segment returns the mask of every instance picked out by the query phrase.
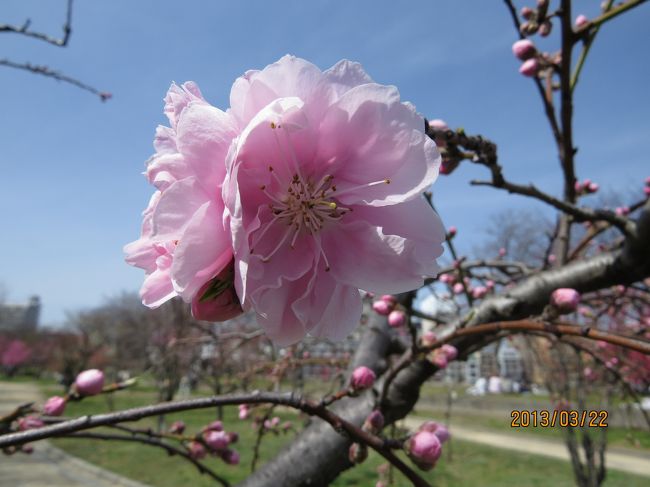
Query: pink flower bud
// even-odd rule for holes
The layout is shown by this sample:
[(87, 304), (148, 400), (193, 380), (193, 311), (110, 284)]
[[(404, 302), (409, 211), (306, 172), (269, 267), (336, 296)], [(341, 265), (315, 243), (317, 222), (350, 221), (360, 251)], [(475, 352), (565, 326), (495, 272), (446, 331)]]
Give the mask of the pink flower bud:
[(539, 67), (539, 63), (534, 57), (523, 62), (519, 69), (520, 74), (529, 77), (533, 77), (537, 74)]
[(581, 194), (582, 193), (584, 189), (583, 184), (578, 181), (576, 181), (574, 185), (574, 189), (577, 194)]
[(424, 347), (429, 347), (435, 344), (437, 340), (436, 334), (431, 331), (427, 331), (422, 334), (421, 339), (421, 345)]
[(576, 310), (580, 301), (580, 294), (575, 289), (569, 288), (561, 288), (554, 290), (551, 296), (551, 303), (561, 314), (572, 313)]
[(385, 423), (383, 414), (378, 410), (373, 410), (368, 416), (365, 421), (363, 427), (366, 430), (374, 434), (378, 434), (383, 428)]
[(581, 14), (576, 17), (575, 21), (575, 25), (576, 29), (578, 29), (588, 24), (589, 20), (585, 15)]
[(364, 366), (361, 366), (356, 368), (353, 372), (351, 379), (351, 385), (353, 389), (358, 390), (368, 389), (368, 388), (372, 387), (376, 378), (374, 371), (369, 368)]
[(282, 425), (281, 427), (283, 431), (288, 431), (292, 429), (293, 429), (293, 423), (290, 421), (285, 421)]
[(397, 304), (397, 300), (395, 297), (395, 296), (388, 294), (383, 294), (380, 299), (384, 301), (393, 306), (394, 306)]
[(227, 433), (229, 444), (233, 444), (238, 442), (239, 436), (237, 432), (229, 432)]
[(599, 185), (596, 183), (590, 183), (587, 188), (587, 189), (589, 193), (594, 193), (598, 191), (599, 189)]
[(216, 451), (220, 451), (226, 449), (229, 444), (229, 439), (228, 434), (223, 431), (215, 431), (211, 430), (204, 434), (204, 438), (205, 442), (209, 448)]
[(169, 431), (169, 433), (174, 434), (181, 434), (185, 431), (186, 426), (184, 422), (179, 420), (180, 421), (176, 421), (170, 426)]
[(358, 443), (354, 443), (350, 445), (348, 457), (351, 463), (355, 464), (359, 464), (363, 462), (367, 459), (368, 455), (368, 450), (366, 446)]
[(440, 280), (442, 283), (449, 284), (453, 283), (455, 279), (454, 278), (451, 274), (443, 274), (440, 276)]
[(270, 420), (265, 420), (263, 424), (264, 428), (268, 430), (272, 429), (273, 427), (273, 426)]
[(461, 283), (455, 283), (452, 289), (454, 294), (459, 294), (463, 293), (464, 289), (463, 284)]
[(386, 316), (390, 314), (394, 307), (393, 305), (382, 299), (373, 302), (372, 306), (374, 311), (379, 314)]
[(475, 299), (479, 299), (484, 298), (488, 291), (487, 287), (481, 286), (476, 286), (472, 291), (472, 295)]
[(584, 377), (588, 380), (592, 380), (594, 379), (596, 375), (591, 367), (585, 367), (583, 373), (584, 373)]
[(104, 382), (104, 376), (103, 372), (97, 369), (90, 369), (82, 372), (78, 375), (75, 381), (75, 386), (78, 393), (83, 396), (90, 396), (98, 394), (103, 390)]
[(238, 465), (240, 462), (240, 457), (239, 453), (235, 450), (231, 449), (227, 449), (220, 453), (220, 456), (225, 463), (229, 465)]
[(446, 355), (442, 352), (440, 348), (438, 348), (431, 353), (427, 356), (428, 360), (439, 369), (443, 369), (447, 367), (448, 361)]
[(532, 8), (525, 6), (521, 8), (521, 15), (523, 18), (528, 20), (533, 16), (534, 12)]
[(453, 226), (451, 226), (448, 230), (448, 234), (449, 238), (453, 238), (457, 233), (457, 227)]
[(100, 92), (99, 95), (102, 102), (108, 101), (109, 100), (113, 97), (112, 93), (108, 92)]
[(204, 299), (204, 295), (214, 284), (214, 279), (205, 283), (199, 290), (192, 300), (191, 307), (192, 315), (195, 319), (204, 321), (219, 322), (226, 321), (242, 314), (243, 312), (237, 295), (235, 291), (234, 287), (230, 286), (216, 296), (208, 299)]
[(244, 420), (248, 418), (249, 413), (249, 409), (247, 405), (243, 404), (242, 404), (240, 405), (239, 406), (239, 419)]
[(27, 415), (29, 416), (22, 417), (18, 419), (18, 428), (22, 431), (30, 429), (36, 429), (44, 426), (46, 424), (42, 420), (37, 417), (33, 415)]
[(486, 287), (490, 290), (494, 289), (495, 285), (495, 282), (492, 280), (488, 280), (486, 283)]
[(418, 431), (426, 431), (435, 434), (438, 438), (441, 444), (448, 440), (450, 436), (450, 434), (446, 426), (435, 421), (427, 421), (418, 428)]
[(440, 347), (440, 349), (445, 356), (448, 362), (454, 360), (458, 355), (458, 351), (456, 347), (452, 345), (448, 344), (445, 344)]
[(540, 36), (545, 37), (546, 37), (551, 34), (553, 24), (549, 21), (546, 21), (541, 24), (538, 32), (539, 32)]
[(401, 327), (407, 322), (406, 315), (403, 311), (399, 310), (394, 310), (389, 314), (388, 318), (388, 322), (391, 327)]
[(646, 186), (650, 186), (650, 176), (645, 178), (644, 182)]
[(21, 452), (25, 454), (31, 455), (34, 451), (34, 447), (30, 444), (24, 444), (19, 447)]
[(432, 129), (440, 131), (445, 131), (449, 130), (449, 126), (448, 125), (444, 120), (438, 119), (434, 119), (430, 121), (429, 120), (429, 125)]
[(271, 423), (273, 427), (277, 427), (280, 423), (280, 418), (276, 416), (271, 419)]
[(645, 196), (650, 196), (650, 186), (646, 186), (643, 188)]
[(630, 208), (626, 206), (622, 206), (624, 207), (618, 207), (615, 209), (615, 213), (620, 216), (625, 216), (629, 214), (630, 212)]
[(188, 446), (188, 453), (193, 459), (198, 460), (202, 459), (206, 456), (207, 452), (204, 446), (200, 442), (196, 441), (191, 441)]
[(506, 249), (502, 247), (501, 247), (498, 252), (498, 253), (500, 257), (504, 257), (506, 254)]
[(522, 39), (515, 42), (512, 47), (513, 54), (520, 60), (526, 60), (532, 57), (536, 54), (536, 48), (532, 41), (528, 39)]
[(223, 424), (220, 420), (216, 420), (212, 422), (209, 425), (204, 428), (205, 431), (223, 431)]
[(435, 465), (439, 458), (442, 450), (440, 441), (436, 435), (427, 431), (419, 431), (407, 441), (405, 447), (408, 455), (415, 464), (421, 469), (426, 471), (432, 469)]
[(43, 414), (51, 416), (58, 416), (62, 415), (65, 409), (66, 403), (66, 399), (59, 396), (54, 396), (49, 398), (46, 402), (43, 407)]

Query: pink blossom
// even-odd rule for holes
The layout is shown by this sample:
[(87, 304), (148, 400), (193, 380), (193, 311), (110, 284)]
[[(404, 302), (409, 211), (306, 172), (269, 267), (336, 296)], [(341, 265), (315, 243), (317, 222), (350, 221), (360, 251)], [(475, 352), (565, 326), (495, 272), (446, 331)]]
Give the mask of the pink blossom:
[(412, 461), (423, 470), (429, 470), (434, 467), (441, 454), (442, 449), (440, 441), (436, 435), (428, 431), (419, 431), (408, 440), (406, 446), (407, 452)]
[(183, 421), (179, 420), (180, 421), (176, 421), (169, 427), (169, 432), (173, 434), (182, 434), (184, 431), (186, 427), (185, 423)]
[(504, 257), (505, 256), (507, 251), (506, 250), (505, 248), (501, 247), (498, 252), (498, 253), (500, 257)]
[(455, 279), (454, 280), (454, 276), (450, 274), (443, 274), (440, 276), (440, 280), (442, 283), (449, 284), (453, 283)]
[(204, 438), (206, 445), (211, 449), (215, 451), (220, 451), (226, 449), (229, 444), (229, 438), (227, 433), (223, 431), (217, 431), (211, 430), (205, 433)]
[(222, 421), (218, 420), (212, 421), (209, 425), (204, 428), (205, 431), (223, 431), (223, 425)]
[(519, 70), (520, 74), (528, 77), (532, 77), (536, 76), (539, 69), (539, 64), (536, 58), (532, 58), (523, 62)]
[(19, 418), (17, 422), (19, 430), (24, 431), (22, 430), (34, 429), (42, 427), (46, 424), (36, 416), (32, 415), (29, 415), (24, 417)]
[(344, 338), (358, 322), (361, 312), (360, 288), (378, 293), (398, 293), (420, 287), (424, 276), (435, 275), (438, 268), (434, 260), (441, 254), (444, 231), (437, 216), (419, 195), (435, 180), (441, 160), (434, 143), (423, 133), (424, 122), (411, 105), (401, 103), (397, 89), (373, 83), (359, 64), (343, 61), (324, 72), (302, 59), (286, 56), (263, 70), (249, 72), (232, 86), (230, 111), (240, 132), (227, 157), (223, 196), (226, 207), (224, 220), (230, 224), (235, 260), (235, 287), (244, 309), (254, 309), (259, 323), (279, 346), (299, 341), (306, 334), (333, 339)]
[(51, 396), (45, 403), (43, 407), (43, 414), (51, 416), (58, 416), (62, 415), (65, 409), (66, 403), (66, 399), (62, 397), (58, 396)]
[(441, 352), (446, 356), (447, 361), (453, 361), (458, 355), (458, 351), (456, 347), (452, 345), (448, 344), (443, 344), (440, 348)]
[(520, 60), (526, 60), (530, 58), (536, 54), (536, 48), (532, 41), (528, 39), (522, 39), (515, 42), (512, 47), (513, 54)]
[(363, 428), (368, 431), (374, 434), (378, 434), (384, 426), (384, 417), (380, 410), (373, 410), (367, 417), (364, 423)]
[(443, 369), (447, 367), (448, 361), (446, 354), (439, 348), (437, 348), (430, 353), (427, 357), (429, 361), (439, 369)]
[(237, 135), (236, 124), (231, 114), (222, 111), (206, 103), (196, 83), (189, 82), (179, 86), (172, 84), (165, 99), (165, 111), (171, 127), (158, 126), (154, 142), (155, 154), (149, 159), (145, 174), (149, 182), (157, 189), (143, 215), (141, 238), (124, 247), (127, 263), (145, 269), (146, 277), (140, 292), (144, 304), (155, 308), (178, 294), (189, 303), (204, 285), (222, 271), (232, 260), (230, 232), (222, 221), (224, 207), (220, 192), (226, 170), (225, 157), (233, 138)]
[(0, 360), (1, 365), (8, 367), (16, 367), (21, 365), (28, 361), (32, 355), (32, 351), (26, 343), (18, 339), (16, 339), (11, 341), (7, 347), (2, 353)]
[(239, 406), (239, 415), (238, 413), (239, 419), (244, 420), (248, 418), (249, 413), (249, 409), (247, 405), (244, 404), (240, 405)]
[(365, 366), (361, 366), (356, 368), (353, 372), (351, 379), (351, 385), (353, 389), (357, 390), (361, 390), (370, 388), (374, 383), (376, 376), (373, 370)]
[(464, 287), (462, 283), (455, 283), (452, 289), (454, 294), (460, 294), (464, 292)]
[(229, 465), (238, 465), (240, 462), (240, 454), (236, 450), (230, 449), (226, 449), (225, 451), (221, 452), (220, 456), (225, 463)]
[(472, 291), (472, 296), (476, 299), (480, 299), (486, 296), (488, 292), (488, 288), (484, 286), (476, 286)]
[(550, 254), (549, 256), (548, 254), (547, 262), (550, 264), (552, 264), (556, 262), (556, 256), (554, 254)]
[(534, 12), (533, 9), (527, 6), (523, 6), (521, 10), (521, 16), (525, 19), (529, 19), (533, 16)]
[(394, 306), (383, 299), (380, 299), (373, 302), (373, 310), (379, 314), (385, 316), (389, 315), (392, 311)]
[(363, 462), (367, 459), (368, 455), (368, 450), (367, 446), (357, 443), (352, 443), (349, 448), (348, 457), (351, 463), (355, 464), (359, 464)]
[(589, 20), (585, 15), (581, 14), (576, 17), (575, 22), (575, 27), (578, 29), (588, 24)]
[(75, 381), (75, 386), (78, 393), (83, 396), (89, 396), (98, 394), (102, 391), (104, 384), (104, 376), (103, 372), (97, 369), (90, 369), (82, 372), (78, 375)]
[(495, 285), (495, 282), (493, 280), (489, 280), (486, 282), (486, 286), (488, 290), (490, 290), (494, 289)]
[(406, 315), (403, 311), (399, 310), (393, 310), (388, 316), (388, 322), (391, 327), (399, 327), (404, 326), (407, 321)]
[(436, 343), (437, 339), (436, 334), (431, 331), (427, 331), (422, 334), (421, 339), (421, 345), (424, 347), (429, 347)]
[(551, 304), (559, 311), (564, 314), (576, 311), (580, 300), (580, 294), (575, 289), (569, 288), (561, 288), (554, 290), (551, 296)]
[(188, 450), (191, 457), (198, 460), (205, 458), (207, 452), (204, 446), (200, 442), (196, 441), (191, 441), (188, 446)]

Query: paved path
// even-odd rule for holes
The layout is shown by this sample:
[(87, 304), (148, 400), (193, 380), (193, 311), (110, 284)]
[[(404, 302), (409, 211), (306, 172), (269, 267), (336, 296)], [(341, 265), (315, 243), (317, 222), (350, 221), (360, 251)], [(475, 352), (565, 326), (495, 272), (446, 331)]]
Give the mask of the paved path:
[[(562, 460), (570, 461), (568, 450), (563, 442), (537, 438), (536, 436), (519, 434), (515, 435), (468, 429), (452, 425), (450, 429), (452, 436), (459, 439), (503, 449), (513, 450), (519, 452), (545, 456)], [(643, 476), (650, 477), (650, 452), (625, 451), (621, 449), (609, 449), (606, 453), (606, 464), (607, 468)], [(422, 419), (411, 418), (407, 418), (406, 423), (409, 428), (415, 429), (422, 423)]]
[[(67, 454), (45, 441), (34, 443), (34, 451), (31, 455), (23, 454), (18, 454), (7, 456), (0, 454), (0, 487), (148, 487), (143, 484), (122, 477)], [(6, 414), (14, 409), (17, 405), (28, 402), (41, 402), (42, 398), (34, 385), (26, 383), (0, 382), (0, 415)]]

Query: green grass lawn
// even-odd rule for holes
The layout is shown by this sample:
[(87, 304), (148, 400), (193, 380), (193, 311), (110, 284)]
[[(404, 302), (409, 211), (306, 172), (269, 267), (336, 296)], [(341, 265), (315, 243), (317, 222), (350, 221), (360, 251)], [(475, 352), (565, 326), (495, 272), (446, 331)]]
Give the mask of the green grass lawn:
[[(563, 486), (574, 485), (570, 463), (540, 457), (515, 453), (455, 440), (451, 444), (452, 455), (449, 459), (449, 443), (438, 465), (433, 471), (422, 474), (436, 486)], [(58, 439), (53, 442), (67, 452), (125, 476), (156, 487), (176, 487), (184, 484), (198, 487), (216, 485), (209, 477), (200, 475), (193, 466), (180, 458), (169, 457), (164, 451), (138, 444), (85, 440)], [(236, 483), (249, 475), (255, 434), (249, 421), (241, 421), (236, 418), (236, 407), (224, 408), (226, 430), (239, 432), (240, 442), (235, 446), (241, 455), (241, 465), (229, 466), (215, 458), (208, 459), (206, 464), (231, 482)], [(334, 482), (333, 486), (373, 486), (378, 479), (377, 468), (384, 460), (372, 452), (365, 463), (344, 473)], [(151, 401), (154, 393), (148, 388), (136, 388), (114, 394), (115, 408), (121, 409), (143, 405)], [(215, 410), (202, 410), (167, 416), (166, 423), (182, 418), (187, 425), (187, 432), (194, 432), (216, 418)], [(108, 411), (106, 397), (100, 396), (69, 404), (65, 415), (76, 416)], [(261, 447), (261, 463), (269, 459), (294, 436), (290, 433), (286, 435), (267, 435)], [(605, 486), (646, 486), (647, 479), (610, 470)], [(294, 414), (279, 412), (278, 416), (300, 425), (302, 420)], [(407, 487), (410, 483), (403, 478), (399, 472), (395, 472), (395, 485)], [(41, 386), (46, 395), (60, 393), (59, 389), (53, 386)], [(155, 419), (139, 421), (138, 426), (153, 426)]]

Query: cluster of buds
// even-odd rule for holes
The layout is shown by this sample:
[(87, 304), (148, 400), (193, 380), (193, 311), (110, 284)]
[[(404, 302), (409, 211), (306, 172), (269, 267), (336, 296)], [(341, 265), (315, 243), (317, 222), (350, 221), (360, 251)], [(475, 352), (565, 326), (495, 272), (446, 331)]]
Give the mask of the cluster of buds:
[(549, 0), (537, 0), (537, 8), (534, 9), (525, 5), (521, 10), (521, 15), (524, 20), (519, 28), (522, 35), (531, 35), (538, 33), (543, 37), (547, 36), (551, 33), (552, 27), (551, 21), (548, 15)]
[(561, 314), (566, 314), (574, 312), (577, 310), (580, 300), (580, 294), (575, 289), (569, 288), (557, 288), (551, 295), (551, 304), (556, 311)]
[[(238, 442), (239, 437), (237, 433), (224, 431), (223, 425), (221, 421), (215, 421), (204, 427), (201, 434), (192, 441), (188, 443), (186, 447), (191, 457), (197, 460), (205, 458), (209, 452), (213, 456), (221, 458), (226, 464), (233, 465), (239, 464), (240, 456), (238, 452), (229, 446)], [(173, 427), (178, 423), (174, 423)]]
[(593, 182), (589, 179), (586, 179), (582, 182), (575, 182), (575, 191), (578, 196), (582, 196), (583, 195), (596, 193), (599, 189), (599, 185)]
[(443, 344), (443, 345), (435, 349), (428, 354), (427, 359), (434, 365), (439, 369), (443, 369), (447, 367), (448, 363), (456, 359), (458, 355), (458, 351), (456, 347), (452, 345), (448, 344)]
[(403, 327), (407, 322), (407, 317), (404, 311), (400, 309), (395, 297), (391, 295), (383, 295), (381, 298), (373, 302), (373, 310), (379, 314), (388, 317), (388, 322), (391, 327)]
[(445, 426), (434, 421), (427, 421), (421, 425), (417, 432), (410, 437), (404, 444), (404, 448), (412, 462), (421, 469), (426, 471), (430, 470), (434, 467), (441, 455), (442, 451), (442, 444), (448, 440), (450, 436), (449, 432)]

